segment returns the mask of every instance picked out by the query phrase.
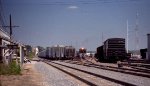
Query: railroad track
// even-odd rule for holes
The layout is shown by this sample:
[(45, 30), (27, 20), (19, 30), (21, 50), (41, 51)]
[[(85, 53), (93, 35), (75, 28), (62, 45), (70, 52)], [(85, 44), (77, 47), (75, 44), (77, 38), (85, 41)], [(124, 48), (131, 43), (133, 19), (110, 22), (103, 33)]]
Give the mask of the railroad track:
[(137, 66), (130, 66), (131, 68), (144, 71), (147, 71), (147, 73), (150, 73), (150, 69), (148, 68), (141, 67)]
[(91, 67), (101, 69), (112, 71), (117, 72), (128, 74), (133, 75), (145, 77), (150, 78), (150, 71), (148, 71), (144, 69), (134, 69), (136, 68), (133, 69), (121, 68), (109, 66), (100, 65), (91, 63), (88, 62), (88, 63), (81, 64), (79, 61), (74, 62), (70, 61), (64, 61), (64, 62), (72, 64), (82, 65), (87, 67)]
[(44, 61), (44, 62), (53, 67), (61, 71), (66, 73), (71, 76), (79, 80), (80, 80), (86, 84), (90, 86), (93, 86), (106, 85), (104, 86), (108, 85), (106, 86), (111, 85), (109, 86), (118, 85), (133, 86), (137, 86), (135, 85), (130, 83), (115, 79), (101, 75), (97, 74), (87, 71), (77, 68), (72, 67), (62, 64), (50, 61)]

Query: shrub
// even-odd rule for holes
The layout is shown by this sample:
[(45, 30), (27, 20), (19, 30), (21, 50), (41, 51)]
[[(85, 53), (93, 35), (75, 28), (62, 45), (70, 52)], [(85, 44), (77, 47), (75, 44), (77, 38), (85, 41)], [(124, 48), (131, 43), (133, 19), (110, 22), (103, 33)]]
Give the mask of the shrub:
[(8, 65), (6, 65), (1, 63), (0, 66), (0, 75), (16, 75), (21, 73), (21, 69), (19, 65), (17, 65), (15, 61), (13, 61)]

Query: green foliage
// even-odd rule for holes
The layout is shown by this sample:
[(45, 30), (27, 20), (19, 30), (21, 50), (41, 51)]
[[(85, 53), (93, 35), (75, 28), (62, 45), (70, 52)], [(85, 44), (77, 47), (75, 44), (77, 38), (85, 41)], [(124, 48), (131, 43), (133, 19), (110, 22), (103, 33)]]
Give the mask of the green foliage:
[(35, 53), (34, 52), (30, 52), (28, 56), (30, 60), (33, 60), (31, 59), (35, 57)]
[(19, 65), (18, 66), (14, 60), (13, 63), (12, 61), (9, 65), (1, 64), (0, 65), (0, 75), (16, 75), (21, 73), (21, 69)]

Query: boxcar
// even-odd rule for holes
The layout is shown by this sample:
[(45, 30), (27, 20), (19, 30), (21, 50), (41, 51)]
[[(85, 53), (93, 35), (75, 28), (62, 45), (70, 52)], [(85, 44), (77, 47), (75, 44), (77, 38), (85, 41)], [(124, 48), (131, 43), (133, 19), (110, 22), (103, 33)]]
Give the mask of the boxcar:
[(98, 59), (101, 60), (110, 61), (114, 62), (120, 60), (122, 60), (126, 59), (126, 54), (125, 43), (125, 39), (123, 38), (109, 38), (111, 39), (107, 39), (104, 43), (105, 44), (97, 48), (97, 54), (96, 54)]

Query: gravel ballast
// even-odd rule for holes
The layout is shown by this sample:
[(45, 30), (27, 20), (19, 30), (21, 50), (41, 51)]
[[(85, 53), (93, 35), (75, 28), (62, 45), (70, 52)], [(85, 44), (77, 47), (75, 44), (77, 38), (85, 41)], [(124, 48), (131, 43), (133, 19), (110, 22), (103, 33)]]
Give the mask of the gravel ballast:
[(72, 64), (58, 61), (54, 61), (54, 62), (65, 65), (75, 68), (87, 71), (93, 73), (108, 77), (114, 79), (125, 82), (140, 86), (149, 86), (150, 84), (150, 78), (149, 78), (138, 76), (127, 74), (116, 72), (106, 70), (94, 68), (92, 67), (88, 67), (80, 65)]
[(45, 63), (41, 62), (37, 62), (35, 65), (35, 69), (39, 72), (43, 74), (44, 78), (45, 83), (44, 81), (43, 85), (46, 86), (78, 86), (79, 84), (74, 82), (67, 77), (69, 76), (64, 73), (50, 66)]

